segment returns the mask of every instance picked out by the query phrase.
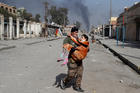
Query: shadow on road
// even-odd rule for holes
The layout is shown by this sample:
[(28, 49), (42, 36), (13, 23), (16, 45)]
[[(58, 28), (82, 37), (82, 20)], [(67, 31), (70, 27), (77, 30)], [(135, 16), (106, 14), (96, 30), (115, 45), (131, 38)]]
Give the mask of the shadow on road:
[[(64, 79), (64, 78), (67, 74), (62, 73), (56, 76), (56, 80), (54, 84), (53, 85), (53, 86), (57, 86), (55, 87), (57, 88), (61, 87), (60, 83), (61, 85), (61, 80)], [(69, 88), (75, 84), (76, 77), (72, 79), (66, 86), (68, 88)]]
[(52, 85), (55, 86), (57, 87), (55, 88), (59, 88), (60, 87), (60, 83), (62, 79), (67, 75), (63, 73), (60, 74), (56, 76), (56, 80), (54, 84)]

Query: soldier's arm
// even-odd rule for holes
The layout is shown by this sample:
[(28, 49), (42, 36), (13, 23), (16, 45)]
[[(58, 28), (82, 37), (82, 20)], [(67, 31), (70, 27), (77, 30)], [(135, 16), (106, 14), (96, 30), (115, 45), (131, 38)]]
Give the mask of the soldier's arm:
[(71, 40), (77, 44), (77, 45), (81, 45), (80, 44), (77, 39), (72, 36), (70, 36)]
[(63, 45), (69, 43), (67, 44), (71, 43), (69, 41), (69, 37), (66, 37), (63, 42)]

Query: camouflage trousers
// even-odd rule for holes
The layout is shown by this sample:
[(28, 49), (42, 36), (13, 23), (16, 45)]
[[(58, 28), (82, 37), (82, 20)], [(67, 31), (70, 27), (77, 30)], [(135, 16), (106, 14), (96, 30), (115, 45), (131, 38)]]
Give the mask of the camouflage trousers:
[(76, 62), (78, 61), (74, 62), (73, 59), (70, 58), (68, 64), (67, 63), (68, 69), (68, 73), (66, 77), (64, 79), (65, 84), (69, 83), (72, 79), (76, 78), (76, 79), (75, 83), (76, 87), (81, 87), (81, 84), (83, 72), (83, 66), (82, 61)]

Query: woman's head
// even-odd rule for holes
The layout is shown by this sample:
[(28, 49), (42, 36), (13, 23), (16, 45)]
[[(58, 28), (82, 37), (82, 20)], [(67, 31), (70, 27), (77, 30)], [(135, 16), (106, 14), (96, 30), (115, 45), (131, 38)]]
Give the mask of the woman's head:
[(82, 40), (87, 41), (88, 41), (88, 36), (85, 34), (84, 33), (81, 37)]

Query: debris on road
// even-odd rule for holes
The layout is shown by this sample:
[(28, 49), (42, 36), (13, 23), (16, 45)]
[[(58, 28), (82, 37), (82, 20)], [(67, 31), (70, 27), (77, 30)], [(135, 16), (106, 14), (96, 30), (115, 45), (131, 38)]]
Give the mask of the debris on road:
[(52, 45), (49, 45), (49, 48), (52, 48)]
[(123, 83), (125, 81), (121, 80), (120, 79), (120, 83)]

